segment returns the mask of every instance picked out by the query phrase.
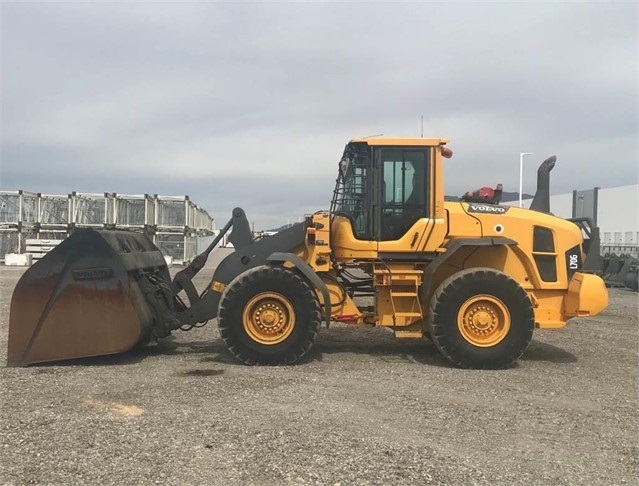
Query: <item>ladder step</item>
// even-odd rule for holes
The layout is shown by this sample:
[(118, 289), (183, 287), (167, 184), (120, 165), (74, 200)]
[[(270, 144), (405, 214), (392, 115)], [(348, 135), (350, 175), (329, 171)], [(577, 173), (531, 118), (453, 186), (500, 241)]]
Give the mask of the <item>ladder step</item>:
[(422, 314), (419, 312), (396, 312), (395, 315), (397, 317), (422, 317)]
[[(403, 269), (401, 270), (397, 270), (397, 271), (392, 274), (394, 275), (420, 275), (424, 273), (423, 270), (413, 269)], [(384, 268), (380, 268), (378, 267), (374, 269), (374, 273), (382, 275), (383, 274), (388, 275), (389, 273), (388, 269)]]
[(422, 331), (408, 330), (395, 330), (394, 334), (396, 338), (421, 338), (424, 336), (423, 335)]
[(391, 289), (391, 296), (394, 297), (418, 297), (418, 294), (415, 292), (402, 292), (392, 291)]
[(408, 285), (414, 284), (419, 281), (418, 276), (412, 276), (404, 277), (395, 275), (391, 277), (391, 281), (393, 284)]

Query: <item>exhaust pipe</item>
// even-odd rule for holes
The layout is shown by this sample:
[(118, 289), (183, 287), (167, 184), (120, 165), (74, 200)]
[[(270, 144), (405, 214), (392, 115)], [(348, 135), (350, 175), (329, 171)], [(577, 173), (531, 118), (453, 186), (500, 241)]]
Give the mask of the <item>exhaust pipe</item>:
[(529, 209), (550, 214), (550, 173), (554, 167), (556, 162), (556, 156), (554, 155), (545, 160), (538, 169), (537, 176), (537, 189)]

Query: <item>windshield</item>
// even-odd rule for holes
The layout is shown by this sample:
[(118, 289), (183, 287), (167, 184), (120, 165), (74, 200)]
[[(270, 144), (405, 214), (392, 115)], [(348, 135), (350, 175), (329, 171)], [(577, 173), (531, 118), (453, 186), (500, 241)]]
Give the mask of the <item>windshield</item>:
[(368, 201), (371, 189), (371, 159), (368, 144), (359, 142), (348, 144), (339, 163), (339, 173), (331, 206), (331, 213), (347, 217), (351, 220), (355, 235), (360, 238), (372, 238), (371, 223), (371, 218)]

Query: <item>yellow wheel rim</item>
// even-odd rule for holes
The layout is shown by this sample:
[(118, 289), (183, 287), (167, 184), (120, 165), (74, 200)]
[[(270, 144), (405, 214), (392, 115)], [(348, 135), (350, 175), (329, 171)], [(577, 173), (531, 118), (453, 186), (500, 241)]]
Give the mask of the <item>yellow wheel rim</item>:
[(283, 342), (291, 333), (295, 326), (295, 313), (293, 308), (288, 299), (280, 294), (273, 292), (263, 292), (252, 297), (245, 306), (242, 316), (243, 325), (245, 330), (249, 337), (260, 344), (269, 345), (274, 345)]
[(457, 316), (457, 322), (458, 328), (463, 338), (468, 342), (479, 347), (489, 347), (494, 346), (501, 342), (508, 333), (511, 325), (511, 319), (510, 314), (507, 308), (501, 300), (494, 296), (485, 294), (474, 296), (466, 301), (461, 307)]

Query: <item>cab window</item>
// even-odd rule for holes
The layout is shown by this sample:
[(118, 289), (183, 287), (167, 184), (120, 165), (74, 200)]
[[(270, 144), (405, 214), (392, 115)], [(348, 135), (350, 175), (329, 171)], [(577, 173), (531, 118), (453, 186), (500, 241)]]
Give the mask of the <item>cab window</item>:
[(424, 148), (414, 149), (393, 148), (395, 149), (381, 149), (382, 188), (380, 229), (381, 233), (380, 240), (398, 240), (419, 219), (427, 216), (428, 161), (427, 152)]

